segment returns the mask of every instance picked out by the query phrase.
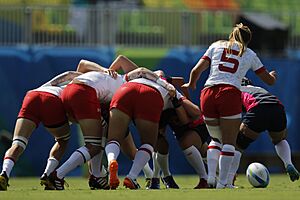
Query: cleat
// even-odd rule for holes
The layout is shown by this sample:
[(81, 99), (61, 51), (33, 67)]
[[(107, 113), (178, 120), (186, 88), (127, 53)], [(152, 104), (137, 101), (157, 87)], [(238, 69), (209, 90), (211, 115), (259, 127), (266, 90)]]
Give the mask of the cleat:
[(196, 189), (202, 189), (209, 188), (207, 182), (208, 181), (203, 178), (201, 178), (197, 186), (193, 188)]
[(151, 183), (151, 178), (146, 178), (145, 183), (145, 187), (146, 189), (150, 189)]
[(53, 172), (49, 175), (49, 179), (50, 183), (54, 186), (55, 190), (64, 190), (64, 186), (65, 184), (68, 188), (69, 186), (64, 179), (61, 179), (57, 177), (57, 172), (55, 171)]
[(138, 189), (140, 188), (140, 186), (135, 178), (134, 180), (128, 177), (125, 177), (124, 181), (123, 182), (123, 186), (126, 188), (133, 189), (131, 190)]
[(5, 171), (1, 173), (0, 178), (0, 191), (6, 191), (8, 186), (9, 186), (8, 181), (9, 179)]
[(226, 188), (226, 185), (224, 185), (218, 182), (216, 186), (216, 189), (222, 189)]
[(44, 190), (55, 190), (55, 188), (51, 182), (50, 181), (48, 176), (46, 176), (48, 175), (44, 173), (41, 177), (40, 179), (41, 183), (40, 181), (41, 186), (45, 186)]
[(96, 177), (92, 175), (90, 175), (88, 184), (89, 184), (90, 189), (93, 190), (100, 189), (109, 190), (110, 188), (110, 187), (108, 183), (107, 177)]
[(217, 182), (216, 178), (214, 177), (209, 176), (207, 180), (208, 187), (211, 188), (216, 188)]
[(167, 189), (179, 189), (179, 187), (176, 183), (172, 175), (171, 175), (161, 178), (162, 182), (163, 182)]
[(152, 177), (151, 182), (149, 189), (160, 189), (160, 179), (158, 178), (153, 178)]
[(290, 180), (294, 182), (295, 181), (299, 179), (299, 173), (295, 167), (291, 164), (288, 164), (286, 168), (286, 171), (290, 178)]
[(232, 184), (228, 184), (224, 187), (231, 189), (238, 189), (238, 187)]
[(110, 163), (109, 168), (109, 181), (110, 189), (116, 189), (119, 185), (120, 182), (118, 176), (118, 164), (116, 160), (112, 160)]

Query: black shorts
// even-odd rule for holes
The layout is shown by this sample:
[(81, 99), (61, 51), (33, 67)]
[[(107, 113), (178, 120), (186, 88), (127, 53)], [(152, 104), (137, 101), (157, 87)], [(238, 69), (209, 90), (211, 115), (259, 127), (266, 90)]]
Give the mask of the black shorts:
[(259, 133), (265, 131), (278, 132), (283, 131), (286, 127), (287, 123), (286, 114), (283, 106), (279, 104), (260, 104), (262, 105), (258, 105), (247, 112), (243, 117), (242, 123), (243, 122), (249, 128), (254, 131)]
[(201, 124), (196, 126), (197, 127), (192, 127), (186, 126), (186, 127), (181, 129), (173, 130), (173, 133), (176, 139), (179, 140), (183, 137), (187, 130), (188, 131), (195, 131), (200, 136), (202, 143), (208, 142), (208, 141), (210, 138), (209, 133), (205, 124), (205, 123)]
[(205, 124), (205, 123), (197, 125), (198, 126), (192, 127), (192, 126), (188, 124), (184, 125), (180, 125), (179, 126), (180, 122), (174, 109), (168, 109), (164, 111), (163, 111), (161, 115), (161, 119), (159, 124), (161, 128), (166, 126), (169, 125), (172, 130), (174, 135), (177, 140), (179, 140), (183, 137), (187, 130), (188, 131), (196, 131), (197, 133), (200, 137), (202, 141), (202, 143), (208, 142), (208, 139), (210, 139), (209, 134), (209, 133)]

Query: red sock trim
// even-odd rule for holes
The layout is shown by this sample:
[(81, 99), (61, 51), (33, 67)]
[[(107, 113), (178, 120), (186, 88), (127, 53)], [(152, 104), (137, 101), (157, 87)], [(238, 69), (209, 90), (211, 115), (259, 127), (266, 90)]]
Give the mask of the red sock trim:
[(221, 148), (218, 146), (208, 146), (208, 149), (216, 149), (220, 151), (221, 151)]
[(143, 151), (147, 152), (150, 156), (151, 159), (152, 157), (152, 153), (149, 149), (145, 148), (139, 148), (138, 151)]
[(226, 156), (234, 156), (234, 152), (229, 152), (221, 151), (221, 155)]
[(5, 159), (9, 159), (12, 160), (15, 164), (15, 159), (14, 159), (10, 157), (4, 157), (4, 161)]

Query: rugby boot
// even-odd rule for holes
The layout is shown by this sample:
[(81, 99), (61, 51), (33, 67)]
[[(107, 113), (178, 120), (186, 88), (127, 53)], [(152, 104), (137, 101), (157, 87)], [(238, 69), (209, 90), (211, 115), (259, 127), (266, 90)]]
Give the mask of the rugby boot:
[(158, 178), (153, 178), (152, 177), (151, 182), (149, 189), (160, 189), (160, 179)]
[(290, 178), (290, 180), (294, 182), (295, 181), (299, 179), (299, 173), (295, 167), (291, 164), (288, 164), (286, 168), (286, 171)]
[(6, 191), (8, 186), (9, 186), (8, 181), (9, 179), (5, 171), (1, 173), (0, 178), (0, 191)]
[(209, 188), (207, 182), (208, 181), (203, 178), (201, 178), (197, 186), (193, 188), (196, 189), (202, 189)]
[(69, 186), (64, 179), (61, 179), (57, 177), (57, 172), (56, 171), (52, 172), (49, 176), (49, 179), (50, 183), (54, 186), (55, 190), (62, 190), (66, 189), (64, 187), (65, 184), (67, 188), (68, 186), (69, 188)]
[(116, 189), (119, 185), (120, 182), (118, 176), (118, 162), (116, 160), (112, 160), (109, 165), (109, 181), (110, 189)]
[(162, 178), (161, 177), (162, 181), (168, 190), (169, 189), (179, 189), (179, 187), (176, 183), (172, 175), (167, 176)]
[(126, 188), (133, 189), (131, 190), (139, 189), (140, 187), (140, 186), (135, 178), (134, 180), (128, 177), (125, 177), (124, 181), (123, 182), (123, 186)]
[(93, 190), (100, 189), (109, 190), (110, 188), (110, 186), (109, 186), (107, 177), (96, 177), (92, 175), (90, 175), (88, 184), (89, 184), (90, 189)]
[(55, 189), (54, 185), (50, 182), (49, 178), (45, 172), (40, 178), (41, 183), (40, 181), (41, 186), (45, 186), (45, 188), (43, 189), (48, 190), (55, 190)]
[(217, 182), (216, 177), (209, 176), (207, 180), (208, 186), (210, 188), (216, 188)]
[(150, 189), (151, 183), (151, 178), (146, 178), (145, 181), (145, 187), (146, 189)]

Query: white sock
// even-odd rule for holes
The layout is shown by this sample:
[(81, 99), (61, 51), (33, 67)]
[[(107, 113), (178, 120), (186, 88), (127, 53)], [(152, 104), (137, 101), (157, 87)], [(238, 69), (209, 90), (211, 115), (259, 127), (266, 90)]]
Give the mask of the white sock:
[(153, 176), (153, 172), (148, 163), (147, 162), (143, 169), (143, 171), (145, 178), (152, 178)]
[(90, 174), (96, 177), (100, 177), (101, 175), (101, 164), (102, 156), (103, 152), (100, 153), (96, 155), (91, 159), (90, 159), (89, 163), (90, 163), (89, 167)]
[(67, 173), (68, 173), (77, 167), (83, 164), (91, 159), (91, 157), (88, 150), (84, 145), (83, 147), (81, 147), (74, 152), (73, 153), (65, 163), (57, 169), (57, 177), (61, 179), (65, 177)]
[(107, 157), (108, 163), (109, 165), (112, 160), (116, 160), (118, 157), (120, 153), (120, 144), (116, 141), (113, 140), (113, 141), (108, 142), (105, 148), (105, 150)]
[(235, 148), (233, 145), (225, 144), (223, 146), (219, 160), (219, 183), (223, 184), (221, 185), (226, 185), (228, 181), (228, 173), (231, 167), (234, 156)]
[(189, 163), (195, 170), (201, 179), (202, 178), (207, 179), (207, 174), (204, 163), (203, 162), (202, 157), (200, 153), (196, 147), (194, 146), (190, 146), (190, 147), (184, 150), (183, 151), (184, 154)]
[(157, 152), (153, 152), (152, 154), (153, 166), (153, 176), (151, 177), (156, 178), (160, 178), (160, 169), (161, 171), (159, 164), (157, 160)]
[(102, 165), (101, 168), (100, 173), (100, 177), (106, 177), (107, 173), (108, 173), (104, 165)]
[(228, 173), (228, 182), (226, 182), (230, 185), (234, 184), (233, 183), (233, 180), (238, 169), (240, 163), (241, 155), (242, 155), (241, 152), (237, 151), (235, 151), (234, 154), (234, 156), (231, 167)]
[(207, 158), (208, 176), (211, 177), (216, 178), (217, 169), (220, 155), (222, 147), (222, 145), (218, 142), (212, 140), (209, 144), (208, 147), (207, 154)]
[(56, 158), (52, 157), (51, 157), (49, 158), (48, 158), (46, 167), (44, 173), (45, 175), (46, 173), (48, 177), (50, 174), (51, 173), (56, 169), (59, 164), (59, 162)]
[(132, 179), (136, 179), (143, 168), (148, 162), (151, 158), (152, 152), (153, 152), (153, 148), (151, 145), (147, 144), (142, 144), (144, 145), (141, 145), (136, 154), (134, 159), (133, 164), (128, 175), (128, 177)]
[(163, 177), (170, 176), (171, 174), (169, 170), (169, 154), (163, 154), (157, 153), (157, 160), (162, 171), (163, 175)]
[(15, 163), (13, 160), (8, 157), (5, 157), (3, 162), (2, 171), (3, 172), (5, 171), (7, 176), (10, 177), (10, 174)]
[(291, 152), (290, 147), (287, 141), (286, 140), (282, 140), (282, 141), (275, 145), (275, 149), (277, 154), (283, 162), (285, 166), (285, 168), (288, 164), (292, 164), (291, 157)]

